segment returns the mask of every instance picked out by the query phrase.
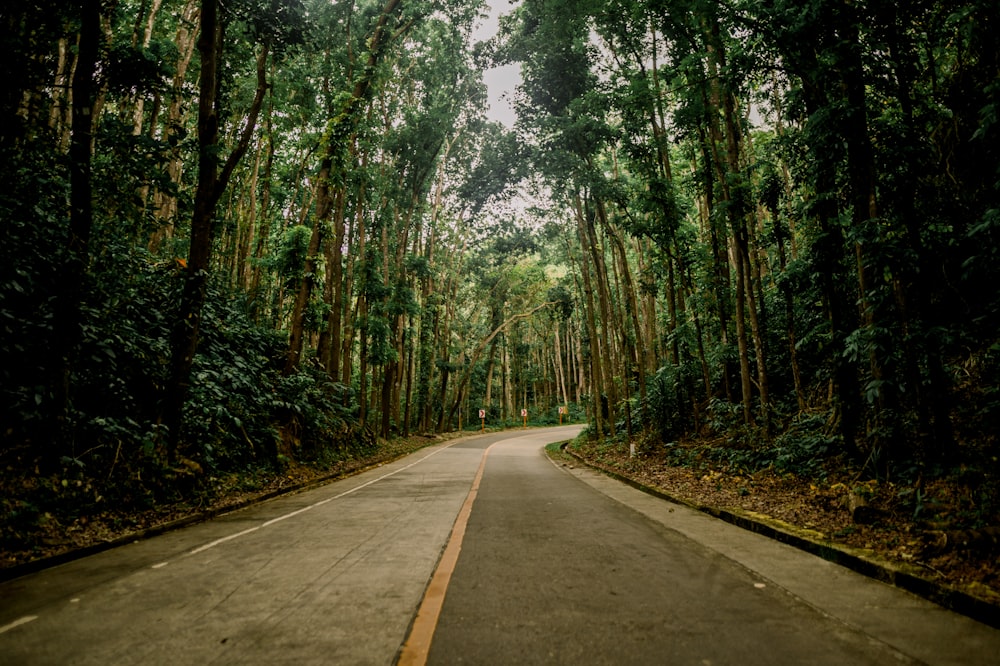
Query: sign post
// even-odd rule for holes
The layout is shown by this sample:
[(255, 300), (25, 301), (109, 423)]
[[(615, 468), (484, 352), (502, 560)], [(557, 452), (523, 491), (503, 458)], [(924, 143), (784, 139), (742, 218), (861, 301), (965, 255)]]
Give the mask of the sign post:
[(523, 421), (523, 429), (526, 429), (526, 425), (527, 417), (528, 412), (526, 408), (521, 410), (521, 414)]
[(485, 430), (485, 421), (486, 411), (485, 409), (481, 409), (479, 410), (479, 414), (481, 421), (481, 431), (484, 432)]
[(560, 406), (558, 409), (560, 420), (560, 425), (562, 425), (563, 421), (563, 415), (566, 413), (567, 409), (565, 406)]

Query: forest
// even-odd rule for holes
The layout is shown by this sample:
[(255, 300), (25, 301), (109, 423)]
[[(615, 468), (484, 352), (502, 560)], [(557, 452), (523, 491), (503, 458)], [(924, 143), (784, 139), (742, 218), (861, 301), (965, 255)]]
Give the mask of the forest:
[[(845, 469), (854, 480), (890, 482), (914, 516), (927, 506), (931, 481), (947, 477), (961, 488), (955, 527), (995, 526), (1000, 512), (1000, 44), (995, 3), (984, 0), (527, 0), (503, 5), (499, 33), (481, 41), (474, 32), (488, 5), (479, 0), (38, 0), (0, 8), (0, 39), (9, 64), (0, 93), (0, 459), (3, 471), (3, 551), (30, 549), (38, 534), (209, 495), (223, 476), (248, 479), (373, 455), (394, 440), (461, 430), (585, 420), (591, 445), (630, 457), (660, 456), (679, 466), (706, 460), (816, 480)], [(484, 71), (518, 65), (512, 126), (488, 119)]]

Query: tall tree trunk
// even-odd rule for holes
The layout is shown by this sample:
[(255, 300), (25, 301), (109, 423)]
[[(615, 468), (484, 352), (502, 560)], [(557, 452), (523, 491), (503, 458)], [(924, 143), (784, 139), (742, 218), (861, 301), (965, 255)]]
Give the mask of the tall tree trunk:
[(286, 357), (284, 372), (289, 375), (298, 367), (304, 338), (304, 317), (315, 283), (315, 258), (321, 247), (321, 230), (333, 210), (334, 187), (331, 178), (335, 175), (334, 165), (348, 150), (356, 126), (358, 114), (370, 97), (377, 69), (393, 36), (388, 30), (390, 20), (400, 9), (402, 0), (388, 0), (382, 10), (371, 35), (365, 42), (369, 50), (367, 60), (354, 84), (351, 94), (337, 109), (337, 113), (328, 120), (327, 142), (318, 177), (316, 212), (306, 269), (297, 294), (292, 314), (289, 347)]
[(404, 330), (404, 336), (407, 340), (406, 349), (405, 380), (404, 407), (402, 419), (402, 435), (404, 438), (409, 437), (411, 425), (411, 414), (413, 391), (413, 381), (415, 369), (415, 348), (405, 331), (413, 329), (413, 318), (410, 316), (408, 328)]
[[(635, 374), (642, 402), (645, 403), (646, 395), (646, 381), (647, 353), (640, 316), (639, 302), (625, 243), (621, 230), (608, 219), (603, 204), (598, 204), (598, 212), (607, 235), (611, 242), (613, 255), (617, 264), (621, 282), (620, 292), (622, 304), (627, 314), (621, 325), (624, 336), (624, 344), (628, 347), (635, 364)], [(630, 380), (632, 372), (629, 368), (625, 377), (626, 385)], [(630, 336), (625, 321), (632, 327)]]
[(179, 313), (173, 334), (171, 379), (168, 385), (163, 422), (167, 428), (168, 444), (168, 456), (172, 460), (176, 457), (180, 441), (184, 405), (188, 394), (190, 373), (196, 349), (203, 306), (205, 301), (212, 240), (212, 226), (216, 204), (220, 195), (218, 165), (215, 152), (219, 136), (217, 95), (222, 44), (222, 23), (219, 19), (218, 0), (202, 0), (200, 30), (198, 48), (201, 64), (198, 115), (199, 175), (191, 227), (190, 246)]
[(569, 401), (566, 378), (564, 370), (564, 361), (561, 342), (561, 335), (558, 320), (555, 324), (554, 336), (554, 353), (555, 371), (558, 390), (558, 397), (561, 399), (560, 405), (568, 405)]
[[(798, 360), (797, 337), (794, 307), (794, 294), (789, 284), (785, 283), (780, 286), (784, 305), (786, 324), (786, 336), (791, 370), (799, 412), (805, 411), (807, 407), (805, 392)], [(782, 273), (786, 273), (788, 260), (785, 242), (786, 230), (782, 224), (779, 210), (772, 210), (775, 241), (778, 251), (779, 267)]]
[[(354, 306), (354, 316), (348, 317), (343, 329), (340, 354), (340, 382), (347, 386), (351, 386), (354, 358), (353, 350), (360, 294)], [(357, 191), (353, 215), (351, 245), (348, 249), (348, 256), (359, 257), (364, 257), (366, 248), (366, 233), (364, 224), (365, 212), (366, 190), (363, 182)], [(346, 301), (355, 291), (361, 291), (355, 289), (355, 284), (363, 284), (363, 279), (358, 276), (358, 267), (359, 261), (350, 261), (342, 289), (343, 297)], [(368, 161), (368, 152), (361, 159), (361, 169), (366, 168)], [(347, 307), (345, 302), (345, 313)]]
[[(265, 253), (270, 232), (270, 218), (269, 214), (275, 153), (273, 130), (273, 94), (270, 100), (265, 126), (266, 156), (260, 206), (260, 215), (261, 221), (252, 257), (252, 272), (249, 290), (255, 306), (255, 313), (260, 311), (261, 306), (255, 304), (262, 303), (261, 292), (262, 259)], [(272, 64), (272, 79), (274, 69)]]
[(594, 211), (590, 210), (592, 202), (585, 200), (581, 209), (583, 229), (586, 239), (585, 251), (589, 251), (594, 267), (593, 281), (596, 285), (601, 321), (599, 332), (601, 339), (601, 347), (604, 353), (595, 360), (602, 364), (603, 388), (606, 392), (607, 408), (607, 426), (612, 437), (616, 437), (616, 415), (618, 396), (612, 368), (613, 350), (610, 337), (615, 325), (616, 319), (612, 317), (611, 310), (610, 285), (603, 248), (598, 241), (594, 224)]
[[(661, 351), (656, 329), (657, 321), (657, 311), (656, 288), (650, 256), (652, 242), (649, 238), (634, 239), (633, 244), (637, 258), (639, 275), (643, 276), (640, 280), (642, 334), (647, 352), (647, 359), (646, 372), (647, 376), (655, 374), (658, 370)], [(670, 290), (672, 296), (676, 292), (674, 273), (673, 258), (668, 258), (670, 268), (668, 276), (669, 284), (674, 285)], [(676, 331), (676, 321), (671, 329)]]
[(214, 218), (217, 205), (237, 165), (248, 149), (267, 88), (263, 64), (267, 60), (268, 46), (263, 45), (258, 61), (257, 89), (236, 146), (220, 170), (217, 156), (219, 136), (218, 96), (219, 72), (222, 57), (224, 25), (220, 19), (218, 0), (203, 0), (201, 10), (201, 32), (198, 43), (201, 61), (198, 132), (199, 150), (199, 177), (194, 204), (189, 252), (177, 322), (172, 333), (170, 381), (167, 386), (162, 421), (167, 429), (167, 451), (170, 459), (175, 459), (180, 444), (183, 409), (187, 396), (191, 370), (197, 345), (210, 268)]
[[(153, 0), (147, 14), (142, 11), (137, 15), (133, 39), (133, 46), (141, 46), (144, 50), (150, 45), (157, 16), (162, 4), (162, 0)], [(145, 98), (140, 95), (132, 112), (133, 118), (133, 134), (137, 136), (142, 133), (144, 114), (144, 106)], [(142, 34), (139, 38), (140, 29)]]
[(325, 276), (323, 294), (323, 301), (329, 309), (325, 327), (320, 332), (316, 355), (320, 363), (332, 377), (339, 378), (341, 333), (341, 325), (343, 317), (343, 248), (346, 230), (345, 224), (346, 196), (346, 187), (338, 186), (334, 195), (333, 235), (325, 237), (322, 244), (325, 268)]
[(484, 406), (488, 409), (492, 408), (492, 390), (494, 367), (499, 337), (491, 343), (487, 363), (486, 380)]
[[(59, 138), (59, 152), (68, 150), (72, 141), (73, 121), (72, 115), (74, 106), (73, 99), (76, 78), (75, 71), (81, 56), (80, 51), (81, 46), (79, 36), (76, 42), (75, 56), (71, 57), (72, 50), (68, 38), (61, 38), (58, 43), (58, 61), (51, 96), (51, 106), (49, 114), (49, 129)], [(93, 101), (88, 101), (86, 106), (93, 108)], [(81, 37), (83, 31), (81, 25)]]
[(502, 401), (500, 413), (500, 419), (506, 421), (509, 415), (513, 412), (514, 408), (515, 383), (511, 366), (511, 357), (509, 345), (505, 344), (503, 347), (502, 364)]
[(318, 177), (317, 208), (314, 217), (303, 269), (303, 276), (296, 293), (290, 317), (289, 346), (285, 357), (284, 373), (291, 376), (298, 368), (305, 338), (305, 314), (317, 279), (318, 259), (322, 244), (322, 222), (327, 214), (331, 199), (325, 196), (322, 190), (328, 186), (332, 161), (324, 159)]
[(55, 357), (57, 361), (52, 390), (54, 397), (53, 413), (56, 425), (54, 434), (64, 455), (74, 455), (74, 428), (71, 410), (71, 380), (76, 353), (83, 333), (82, 309), (83, 287), (90, 254), (90, 241), (93, 224), (92, 169), (95, 80), (100, 55), (101, 39), (101, 0), (83, 0), (80, 6), (81, 21), (77, 60), (72, 79), (72, 102), (69, 149), (70, 189), (67, 257), (64, 269), (63, 291), (57, 295), (54, 305)]
[[(729, 296), (731, 278), (727, 247), (728, 242), (723, 225), (719, 224), (714, 213), (716, 180), (712, 175), (712, 164), (719, 164), (719, 158), (714, 148), (715, 138), (709, 137), (704, 128), (699, 125), (699, 146), (702, 164), (700, 171), (694, 175), (702, 184), (705, 193), (699, 199), (699, 216), (702, 226), (709, 238), (712, 258), (712, 292), (715, 304), (719, 329), (719, 341), (723, 350), (728, 350), (730, 342), (729, 330), (731, 319)], [(731, 379), (733, 372), (729, 354), (725, 352), (723, 363), (722, 374), (723, 393), (728, 403), (733, 401), (732, 383)], [(697, 170), (698, 166), (692, 161), (692, 168)], [(708, 107), (708, 96), (705, 94), (705, 102)]]
[(578, 199), (576, 209), (579, 240), (581, 248), (580, 269), (585, 300), (584, 316), (588, 337), (590, 357), (589, 363), (592, 411), (594, 426), (598, 441), (603, 441), (605, 416), (604, 403), (604, 380), (601, 348), (596, 325), (596, 311), (591, 274), (587, 258), (588, 235), (585, 229), (584, 213)]
[(252, 262), (253, 240), (260, 232), (258, 228), (258, 218), (260, 214), (258, 207), (257, 194), (262, 156), (265, 147), (261, 144), (257, 149), (247, 188), (246, 221), (240, 234), (238, 248), (236, 254), (236, 285), (244, 292), (248, 291), (252, 275)]
[[(187, 71), (195, 51), (199, 46), (198, 31), (190, 28), (198, 23), (202, 0), (187, 0), (179, 18), (175, 41), (179, 55), (175, 70), (172, 87), (172, 94), (161, 139), (169, 143), (183, 126), (186, 112), (185, 101), (187, 97), (185, 91)], [(174, 226), (178, 212), (176, 195), (170, 190), (158, 190), (154, 193), (153, 210), (159, 226), (151, 235), (148, 246), (149, 251), (154, 254), (158, 252), (163, 242), (173, 236)], [(180, 186), (182, 177), (183, 164), (181, 152), (181, 141), (175, 141), (171, 149), (166, 171), (173, 185)], [(155, 131), (157, 119), (154, 115), (151, 119), (151, 134)]]
[(745, 266), (739, 248), (735, 246), (735, 241), (731, 240), (731, 250), (732, 260), (736, 269), (735, 317), (737, 343), (741, 374), (741, 400), (744, 423), (748, 424), (752, 422), (752, 383), (749, 359), (748, 339), (746, 332), (746, 275)]
[(584, 367), (583, 358), (582, 336), (578, 332), (573, 337), (575, 365), (577, 379), (576, 383), (575, 402), (579, 405), (582, 401), (583, 395), (590, 391), (591, 389), (587, 381), (587, 375)]
[[(712, 17), (707, 31), (711, 100), (714, 108), (721, 110), (725, 126), (726, 170), (721, 169), (722, 160), (717, 161), (720, 166), (718, 177), (728, 209), (732, 233), (732, 261), (736, 268), (736, 324), (740, 362), (744, 423), (752, 423), (752, 379), (750, 367), (746, 322), (749, 315), (755, 350), (762, 419), (766, 431), (769, 418), (767, 378), (763, 342), (755, 303), (747, 221), (750, 205), (742, 191), (745, 178), (741, 164), (742, 157), (740, 124), (736, 117), (734, 96), (730, 90), (721, 84), (720, 72), (725, 72), (727, 65), (725, 48), (717, 19)], [(710, 133), (718, 137), (717, 122), (713, 119), (710, 123)], [(740, 189), (734, 191), (733, 184)]]
[(342, 191), (338, 200), (334, 221), (334, 232), (333, 245), (329, 254), (329, 279), (332, 284), (332, 298), (330, 314), (328, 322), (328, 330), (330, 338), (330, 354), (326, 367), (331, 376), (339, 378), (341, 365), (342, 343), (342, 322), (345, 305), (345, 291), (343, 261), (343, 252), (346, 235), (346, 191)]

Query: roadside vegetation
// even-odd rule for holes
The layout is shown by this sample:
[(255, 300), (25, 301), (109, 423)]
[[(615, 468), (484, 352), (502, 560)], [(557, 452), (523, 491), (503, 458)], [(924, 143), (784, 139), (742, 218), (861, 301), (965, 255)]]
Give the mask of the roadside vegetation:
[[(926, 571), (949, 575), (941, 556), (981, 567), (976, 582), (995, 589), (996, 528), (1000, 525), (1000, 260), (1000, 56), (993, 3), (700, 0), (521, 0), (486, 42), (473, 36), (483, 2), (390, 0), (333, 3), (323, 0), (44, 0), (0, 11), (2, 45), (12, 64), (0, 98), (0, 439), (2, 550), (24, 560), (93, 525), (207, 506), (226, 496), (367, 463), (447, 432), (588, 421), (587, 457), (643, 475), (679, 475), (738, 498), (768, 497), (774, 514), (785, 483), (848, 522), (821, 527), (830, 538), (877, 543), (880, 526), (903, 531), (889, 548), (908, 558), (919, 542)], [(483, 71), (502, 64), (521, 67), (512, 128), (486, 119)]]

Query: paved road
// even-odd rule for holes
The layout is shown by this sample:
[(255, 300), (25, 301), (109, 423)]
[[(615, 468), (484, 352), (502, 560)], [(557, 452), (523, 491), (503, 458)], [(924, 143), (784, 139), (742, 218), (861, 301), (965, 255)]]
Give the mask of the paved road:
[(470, 437), (432, 447), (390, 464), (338, 482), (0, 585), (0, 664), (393, 664), (405, 642), (401, 662), (420, 663), (427, 645), (431, 664), (900, 664), (995, 664), (1000, 653), (1000, 632), (806, 554), (684, 508), (657, 500), (591, 471), (552, 464), (541, 451), (543, 443), (571, 437), (575, 427)]

